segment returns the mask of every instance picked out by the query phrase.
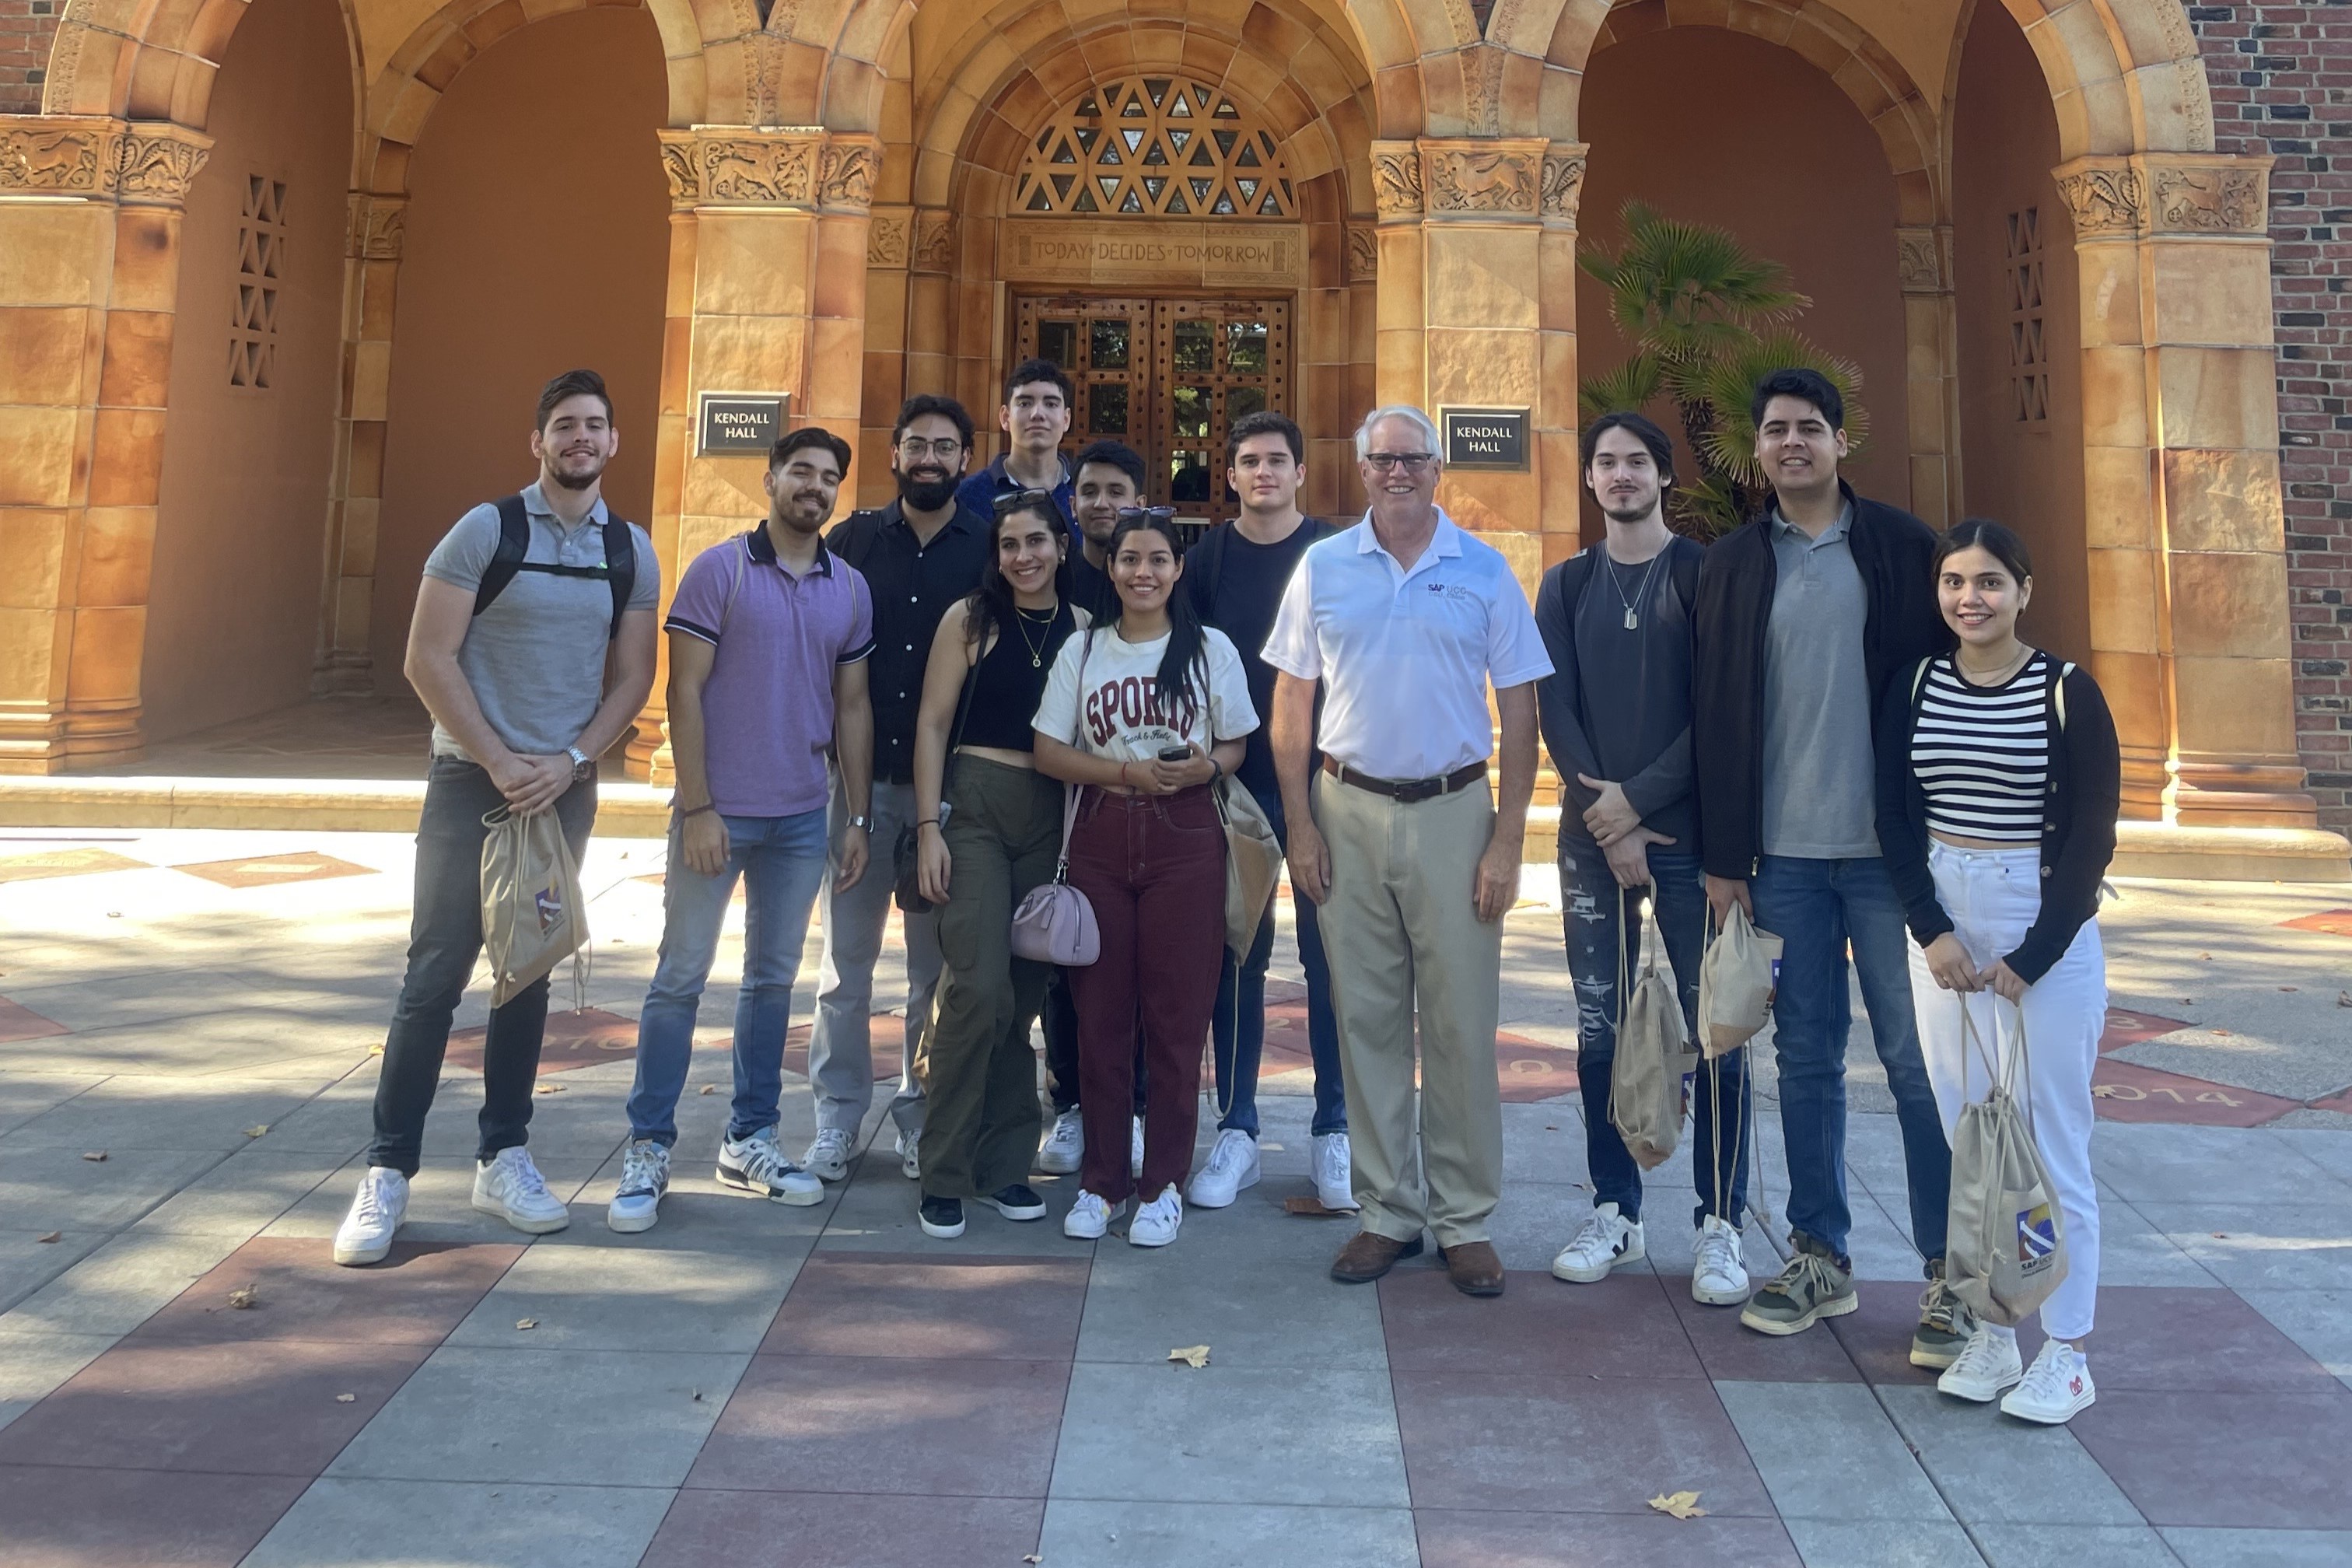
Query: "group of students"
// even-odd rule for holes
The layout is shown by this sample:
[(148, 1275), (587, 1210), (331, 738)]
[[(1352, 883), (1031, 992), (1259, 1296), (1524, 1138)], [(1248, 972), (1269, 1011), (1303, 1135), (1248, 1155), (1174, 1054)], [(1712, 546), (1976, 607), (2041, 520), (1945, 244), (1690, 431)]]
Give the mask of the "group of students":
[[(1360, 1216), (1330, 1272), (1347, 1284), (1376, 1280), (1433, 1233), (1453, 1284), (1475, 1297), (1505, 1288), (1486, 1225), (1502, 1186), (1496, 1061), (1502, 918), (1515, 899), (1539, 730), (1562, 782), (1560, 864), (1594, 1207), (1552, 1269), (1584, 1283), (1645, 1257), (1640, 1168), (1609, 1116), (1622, 986), (1652, 916), (1694, 1034), (1703, 946), (1734, 905), (1782, 942), (1773, 1016), (1793, 1256), (1778, 1276), (1752, 1287), (1742, 1255), (1752, 1102), (1744, 1049), (1706, 1059), (1694, 1081), (1695, 1297), (1778, 1336), (1854, 1310), (1843, 1146), (1850, 952), (1896, 1109), (1926, 1291), (1909, 1353), (1950, 1394), (2063, 1422), (2093, 1398), (2084, 1356), (2098, 1271), (2089, 1081), (2105, 1008), (2095, 893), (2113, 849), (2120, 772), (2112, 721), (2090, 676), (2018, 640), (2032, 568), (2009, 530), (1974, 520), (1944, 533), (1846, 485), (1840, 395), (1811, 371), (1777, 371), (1756, 388), (1757, 457), (1774, 490), (1760, 516), (1706, 549), (1666, 527), (1672, 444), (1637, 413), (1593, 419), (1580, 453), (1607, 533), (1545, 574), (1533, 612), (1504, 558), (1444, 514), (1438, 432), (1418, 408), (1376, 409), (1354, 441), (1368, 510), (1345, 530), (1301, 515), (1302, 434), (1273, 411), (1238, 420), (1226, 447), (1240, 516), (1186, 550), (1131, 448), (1098, 440), (1065, 460), (1073, 386), (1050, 361), (1017, 365), (998, 412), (1008, 450), (974, 472), (974, 422), (952, 398), (910, 397), (891, 429), (896, 500), (831, 527), (849, 445), (812, 426), (775, 442), (764, 522), (694, 557), (670, 605), (667, 718), (676, 779), (660, 960), (644, 1007), (613, 1230), (652, 1228), (667, 1184), (697, 1010), (737, 881), (748, 889), (722, 1184), (803, 1205), (844, 1178), (874, 1092), (869, 1016), (889, 905), (901, 909), (908, 988), (892, 1121), (925, 1233), (956, 1237), (974, 1201), (1021, 1222), (1047, 1216), (1032, 1170), (1079, 1176), (1065, 1233), (1098, 1239), (1129, 1205), (1127, 1240), (1158, 1247), (1258, 1180), (1256, 1089), (1275, 914), (1242, 952), (1227, 945), (1226, 808), (1245, 791), (1287, 850), (1314, 1070), (1313, 1179), (1322, 1204)], [(532, 438), (540, 481), (462, 520), (425, 564), (406, 669), (436, 717), (409, 967), (388, 1041), (367, 1173), (333, 1246), (338, 1263), (381, 1260), (401, 1223), (450, 1022), (481, 940), (477, 858), (487, 811), (555, 809), (576, 854), (593, 819), (595, 765), (650, 693), (659, 570), (643, 532), (609, 517), (598, 484), (617, 441), (601, 380), (577, 371), (549, 384)], [(1988, 1071), (1963, 1039), (1973, 1032), (2031, 1053), (2031, 1121), (2063, 1215), (2072, 1271), (2042, 1310), (2048, 1342), (2028, 1370), (2010, 1331), (1972, 1318), (1944, 1277), (1950, 1129)], [(474, 1205), (532, 1233), (569, 1223), (523, 1147), (547, 999), (543, 979), (491, 1014)], [(808, 1059), (817, 1136), (797, 1161), (777, 1141), (790, 996), (812, 912), (822, 916), (824, 960)], [(1014, 952), (1015, 910), (1055, 881), (1084, 894), (1100, 938), (1096, 960), (1061, 969)], [(1213, 1056), (1217, 1135), (1193, 1169), (1204, 1041)], [(1043, 1024), (1053, 1121), (1041, 1111), (1031, 1029)]]

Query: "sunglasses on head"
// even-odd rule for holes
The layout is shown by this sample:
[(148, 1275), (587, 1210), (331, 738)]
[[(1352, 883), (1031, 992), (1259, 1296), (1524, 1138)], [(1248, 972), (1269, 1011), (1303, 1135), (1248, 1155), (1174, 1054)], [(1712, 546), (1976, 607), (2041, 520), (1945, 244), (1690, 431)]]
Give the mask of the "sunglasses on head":
[(1060, 509), (1053, 492), (1044, 489), (1029, 489), (1000, 496), (993, 502), (994, 516), (1000, 520), (1015, 511), (1042, 508), (1058, 517)]
[(1116, 522), (1120, 525), (1141, 521), (1171, 522), (1175, 519), (1176, 510), (1173, 506), (1132, 506), (1118, 509), (1116, 514)]

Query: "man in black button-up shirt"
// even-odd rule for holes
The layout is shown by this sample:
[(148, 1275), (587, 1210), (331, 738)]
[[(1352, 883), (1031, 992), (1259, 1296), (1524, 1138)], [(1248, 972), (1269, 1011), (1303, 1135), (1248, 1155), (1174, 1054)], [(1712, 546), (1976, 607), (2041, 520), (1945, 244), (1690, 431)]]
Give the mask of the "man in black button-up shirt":
[[(866, 577), (873, 604), (875, 647), (867, 675), (874, 718), (874, 767), (869, 835), (877, 868), (845, 891), (827, 886), (821, 901), (824, 955), (808, 1061), (817, 1132), (802, 1165), (826, 1181), (841, 1181), (873, 1092), (870, 1026), (874, 982), (895, 879), (889, 858), (902, 828), (913, 820), (912, 751), (922, 682), (934, 633), (947, 607), (976, 589), (988, 555), (992, 520), (958, 504), (956, 489), (969, 458), (974, 427), (967, 412), (951, 398), (921, 394), (903, 405), (894, 428), (891, 468), (900, 497), (883, 508), (856, 512), (832, 530), (826, 545)], [(912, 1178), (923, 1112), (922, 1089), (914, 1074), (940, 968), (935, 914), (907, 913), (904, 921), (908, 984), (901, 1071), (891, 1108), (902, 1165)], [(837, 837), (848, 829), (847, 809), (836, 778), (831, 802), (832, 830)]]

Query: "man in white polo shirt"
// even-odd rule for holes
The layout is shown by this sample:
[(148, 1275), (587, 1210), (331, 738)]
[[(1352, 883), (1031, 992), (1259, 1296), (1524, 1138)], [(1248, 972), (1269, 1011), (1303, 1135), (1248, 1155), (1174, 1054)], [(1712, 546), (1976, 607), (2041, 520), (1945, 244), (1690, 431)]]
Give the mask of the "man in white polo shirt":
[[(1514, 902), (1537, 757), (1537, 681), (1553, 671), (1524, 595), (1503, 555), (1457, 527), (1433, 501), (1442, 467), (1437, 429), (1423, 411), (1402, 405), (1375, 409), (1355, 434), (1359, 469), (1371, 503), (1362, 522), (1308, 549), (1289, 584), (1264, 657), (1276, 670), (1272, 745), (1289, 833), (1287, 850), (1293, 882), (1318, 905), (1330, 963), (1362, 1227), (1331, 1268), (1341, 1282), (1368, 1283), (1421, 1250), (1423, 1226), (1433, 1233), (1454, 1286), (1470, 1295), (1499, 1295), (1504, 1275), (1486, 1227), (1499, 1195), (1504, 1152), (1496, 1058), (1502, 919)], [(1500, 801), (1490, 801), (1486, 774), (1495, 742), (1486, 698), (1491, 681), (1501, 717)], [(1421, 1024), (1420, 1124), (1415, 1134), (1415, 1014)], [(1317, 682), (1325, 693), (1318, 736), (1313, 716)], [(1321, 771), (1310, 777), (1310, 749), (1323, 752)]]

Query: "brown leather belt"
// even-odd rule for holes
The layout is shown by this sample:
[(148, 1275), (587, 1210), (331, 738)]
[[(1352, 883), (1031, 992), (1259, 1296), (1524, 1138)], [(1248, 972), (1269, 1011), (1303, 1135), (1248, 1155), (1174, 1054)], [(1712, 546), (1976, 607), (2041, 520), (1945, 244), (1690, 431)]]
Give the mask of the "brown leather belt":
[(1327, 755), (1323, 760), (1324, 771), (1346, 784), (1408, 805), (1454, 793), (1486, 776), (1487, 763), (1475, 762), (1447, 775), (1404, 781), (1371, 777), (1348, 766)]

